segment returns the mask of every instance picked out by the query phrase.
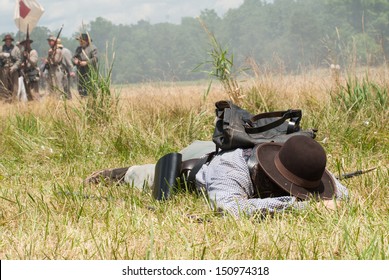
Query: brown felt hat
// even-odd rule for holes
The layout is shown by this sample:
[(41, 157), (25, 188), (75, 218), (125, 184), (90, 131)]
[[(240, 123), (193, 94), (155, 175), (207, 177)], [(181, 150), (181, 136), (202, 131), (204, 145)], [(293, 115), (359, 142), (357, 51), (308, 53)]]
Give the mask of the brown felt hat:
[(331, 199), (335, 193), (336, 185), (333, 178), (326, 168), (326, 154), (322, 146), (316, 141), (310, 137), (298, 135), (290, 138), (284, 143), (267, 143), (260, 145), (256, 148), (256, 159), (261, 168), (270, 179), (285, 191), (292, 195), (301, 199), (307, 199), (312, 196), (324, 199)]
[(14, 41), (14, 39), (11, 34), (6, 34), (8, 35), (5, 35), (2, 41), (4, 41), (9, 40)]
[(29, 40), (24, 40), (19, 43), (21, 45), (27, 44), (28, 41), (29, 41), (30, 44), (33, 43), (33, 40), (29, 39)]
[(76, 40), (88, 42), (88, 43), (92, 41), (90, 38), (89, 34), (85, 33), (80, 34), (77, 38), (76, 36)]

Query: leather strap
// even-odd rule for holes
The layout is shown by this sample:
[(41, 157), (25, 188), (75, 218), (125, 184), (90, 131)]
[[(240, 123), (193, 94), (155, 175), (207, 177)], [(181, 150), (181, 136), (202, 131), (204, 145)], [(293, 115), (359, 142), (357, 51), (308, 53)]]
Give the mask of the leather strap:
[(182, 165), (181, 174), (183, 174), (184, 173), (187, 177), (187, 181), (190, 185), (195, 183), (195, 177), (198, 172), (204, 164), (210, 162), (213, 158), (216, 153), (217, 152), (212, 152), (200, 158), (195, 159), (191, 159), (183, 162)]
[[(295, 122), (297, 125), (300, 120), (302, 115), (301, 110), (290, 110), (292, 109), (285, 111), (279, 111), (262, 113), (254, 116), (249, 120), (248, 119), (247, 124), (245, 127), (245, 131), (250, 134), (259, 133), (266, 131), (281, 125), (282, 124), (288, 119), (295, 119), (294, 123)], [(266, 118), (280, 118), (278, 119), (265, 125), (257, 127), (253, 127), (253, 124), (257, 121), (261, 119), (265, 119)]]

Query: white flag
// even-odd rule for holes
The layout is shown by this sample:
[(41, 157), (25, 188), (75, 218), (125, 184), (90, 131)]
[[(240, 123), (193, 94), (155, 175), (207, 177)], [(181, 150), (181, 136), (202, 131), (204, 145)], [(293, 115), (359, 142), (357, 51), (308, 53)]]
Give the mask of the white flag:
[(27, 25), (30, 33), (34, 29), (43, 13), (45, 9), (35, 0), (16, 0), (14, 16), (15, 23), (20, 32), (27, 33)]

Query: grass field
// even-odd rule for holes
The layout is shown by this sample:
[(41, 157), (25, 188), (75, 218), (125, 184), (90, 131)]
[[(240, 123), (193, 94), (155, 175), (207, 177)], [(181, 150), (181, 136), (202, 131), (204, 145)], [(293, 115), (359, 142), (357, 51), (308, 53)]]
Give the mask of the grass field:
[(166, 153), (180, 150), (196, 139), (210, 140), (213, 132), (214, 102), (228, 97), (220, 85), (214, 84), (206, 98), (207, 83), (164, 83), (131, 85), (113, 88), (105, 97), (91, 101), (74, 99), (68, 102), (47, 98), (39, 102), (24, 104), (2, 104), (0, 131), (0, 259), (259, 259), (389, 259), (389, 184), (388, 167), (389, 161), (388, 98), (389, 78), (387, 69), (371, 69), (336, 80), (328, 71), (314, 71), (298, 76), (286, 76), (267, 73), (239, 82), (245, 95), (240, 104), (254, 113), (272, 110), (299, 108), (303, 110), (302, 128), (318, 128), (317, 139), (327, 150), (328, 169), (337, 174), (378, 166), (375, 171), (343, 181), (350, 191), (350, 198), (333, 211), (319, 205), (313, 205), (308, 209), (300, 212), (288, 211), (260, 221), (248, 218), (238, 219), (213, 213), (202, 196), (183, 192), (162, 203), (154, 201), (147, 189), (139, 190), (128, 185), (102, 186), (84, 186), (83, 179), (92, 172), (99, 169), (154, 162)]

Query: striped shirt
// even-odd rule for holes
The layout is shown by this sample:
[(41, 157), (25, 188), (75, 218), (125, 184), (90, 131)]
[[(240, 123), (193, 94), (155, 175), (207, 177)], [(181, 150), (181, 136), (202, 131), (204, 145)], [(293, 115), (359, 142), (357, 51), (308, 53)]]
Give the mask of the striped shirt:
[[(246, 157), (248, 150), (236, 149), (235, 150), (223, 152), (215, 156), (213, 160), (208, 164), (203, 165), (196, 175), (196, 186), (206, 190), (213, 209), (219, 211), (225, 211), (237, 217), (243, 215), (251, 216), (255, 214), (263, 214), (278, 212), (291, 208), (302, 209), (308, 205), (309, 201), (300, 201), (292, 196), (287, 196), (267, 198), (254, 198), (254, 187), (251, 180)], [(347, 188), (334, 178), (337, 188), (335, 195), (335, 199), (341, 199), (348, 196), (348, 192)]]

